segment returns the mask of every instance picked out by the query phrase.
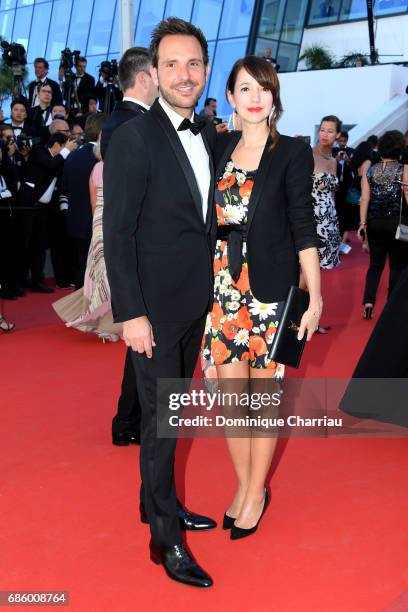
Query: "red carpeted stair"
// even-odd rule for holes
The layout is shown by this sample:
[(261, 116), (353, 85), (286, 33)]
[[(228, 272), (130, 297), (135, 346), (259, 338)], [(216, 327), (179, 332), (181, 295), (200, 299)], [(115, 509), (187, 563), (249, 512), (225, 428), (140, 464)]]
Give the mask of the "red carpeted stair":
[[(149, 529), (138, 521), (138, 449), (112, 447), (109, 430), (119, 391), (124, 357), (124, 344), (102, 344), (95, 337), (65, 328), (57, 319), (50, 302), (64, 294), (58, 290), (53, 296), (33, 294), (4, 306), (7, 317), (17, 323), (16, 332), (0, 337), (1, 375), (0, 590), (70, 591), (70, 610), (88, 612), (163, 611), (173, 609), (244, 611), (280, 611), (364, 612), (408, 610), (408, 496), (407, 492), (408, 446), (405, 439), (298, 439), (280, 440), (271, 481), (272, 502), (255, 537), (233, 543), (222, 530), (188, 535), (188, 542), (200, 562), (214, 577), (215, 587), (205, 592), (173, 583), (148, 558)], [(350, 376), (374, 323), (362, 320), (360, 302), (368, 258), (355, 243), (339, 270), (323, 274), (325, 307), (323, 323), (333, 326), (329, 335), (315, 337), (306, 352), (300, 373), (309, 377)], [(234, 490), (234, 479), (224, 440), (180, 441), (177, 466), (178, 488), (190, 508), (208, 514), (220, 521)], [(383, 282), (376, 317), (384, 302), (385, 286)]]

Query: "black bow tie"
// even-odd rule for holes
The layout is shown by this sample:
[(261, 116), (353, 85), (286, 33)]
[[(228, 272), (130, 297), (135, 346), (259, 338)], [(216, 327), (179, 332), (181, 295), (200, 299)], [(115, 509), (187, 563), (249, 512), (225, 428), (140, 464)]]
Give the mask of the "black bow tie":
[(178, 128), (178, 131), (182, 131), (190, 129), (193, 134), (195, 135), (199, 134), (206, 124), (206, 120), (202, 119), (198, 119), (194, 122), (191, 122), (189, 119), (185, 118), (182, 122)]

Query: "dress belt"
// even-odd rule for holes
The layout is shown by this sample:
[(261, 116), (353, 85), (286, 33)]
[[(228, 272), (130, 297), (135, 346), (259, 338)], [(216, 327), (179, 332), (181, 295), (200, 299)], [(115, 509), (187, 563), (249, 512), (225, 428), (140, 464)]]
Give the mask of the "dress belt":
[(217, 225), (217, 239), (223, 240), (227, 240), (228, 256), (228, 266), (232, 277), (235, 282), (237, 282), (240, 276), (243, 261), (242, 254), (242, 246), (247, 234), (247, 224), (230, 224), (226, 225)]

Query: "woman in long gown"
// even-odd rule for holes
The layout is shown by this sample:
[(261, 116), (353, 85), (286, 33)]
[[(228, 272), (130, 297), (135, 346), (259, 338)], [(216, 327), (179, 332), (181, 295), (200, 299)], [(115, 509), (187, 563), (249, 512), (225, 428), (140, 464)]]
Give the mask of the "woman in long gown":
[[(94, 332), (101, 340), (117, 341), (120, 337), (122, 325), (113, 322), (110, 298), (110, 290), (107, 277), (103, 247), (103, 228), (102, 224), (103, 210), (103, 162), (99, 161), (94, 167), (90, 177), (89, 183), (93, 220), (92, 237), (88, 257), (83, 289), (82, 288), (52, 304), (55, 310), (62, 320), (66, 322), (67, 327), (73, 327), (84, 332)], [(95, 149), (95, 156), (100, 160), (99, 143)]]

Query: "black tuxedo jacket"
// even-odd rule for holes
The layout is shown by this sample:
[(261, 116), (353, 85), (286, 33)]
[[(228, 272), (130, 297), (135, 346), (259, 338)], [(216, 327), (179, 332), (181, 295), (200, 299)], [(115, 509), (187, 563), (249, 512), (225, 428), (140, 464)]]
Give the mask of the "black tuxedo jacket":
[(194, 321), (204, 315), (211, 304), (213, 292), (213, 259), (211, 236), (215, 231), (215, 219), (213, 201), (214, 177), (212, 154), (216, 136), (215, 129), (210, 123), (201, 132), (209, 156), (211, 175), (207, 219), (203, 219), (201, 197), (195, 176), (178, 135), (160, 104), (156, 101), (149, 111), (119, 127), (113, 135), (106, 156), (104, 168), (104, 252), (111, 291), (114, 320), (118, 323), (144, 315), (154, 322)]
[(104, 125), (102, 132), (100, 145), (102, 158), (104, 159), (110, 139), (114, 131), (122, 124), (146, 112), (145, 108), (138, 104), (130, 101), (120, 101), (122, 102), (117, 102), (112, 113), (107, 120)]
[[(266, 143), (255, 179), (248, 208), (247, 235), (247, 249), (249, 280), (252, 292), (259, 301), (269, 303), (284, 300), (291, 285), (297, 285), (299, 278), (299, 265), (298, 252), (309, 248), (322, 246), (317, 235), (312, 196), (312, 177), (314, 162), (311, 148), (299, 140), (281, 135), (276, 145), (272, 150), (270, 138)], [(241, 136), (241, 132), (224, 133), (218, 137), (215, 156), (217, 181), (222, 177), (226, 164), (229, 160)]]
[[(43, 144), (46, 144), (49, 136), (49, 131), (44, 121), (43, 110), (40, 106), (36, 106), (29, 109), (28, 113), (27, 122), (33, 135), (36, 137), (41, 137)], [(48, 108), (50, 115), (51, 113), (51, 107)]]
[(67, 197), (68, 201), (68, 205), (67, 222), (66, 226), (68, 234), (74, 237), (84, 240), (90, 240), (92, 233), (92, 216), (89, 187), (89, 179), (94, 166), (98, 161), (94, 154), (92, 144), (87, 143), (69, 155), (64, 166), (61, 188), (61, 193)]
[[(62, 94), (58, 83), (53, 80), (46, 77), (44, 82), (50, 85), (53, 93), (52, 95), (51, 106), (58, 104), (62, 104)], [(33, 101), (35, 91), (38, 81), (37, 80), (30, 82), (28, 87), (29, 99), (29, 106), (31, 106)]]
[(77, 93), (78, 99), (81, 104), (82, 112), (87, 112), (86, 106), (89, 98), (95, 96), (95, 80), (93, 76), (87, 73), (84, 73), (80, 80), (79, 84), (77, 88)]
[(20, 205), (27, 206), (32, 206), (40, 199), (54, 178), (59, 176), (62, 171), (64, 163), (64, 157), (61, 155), (52, 156), (48, 148), (40, 145), (33, 148), (25, 168), (24, 177), (21, 187), (18, 193)]

